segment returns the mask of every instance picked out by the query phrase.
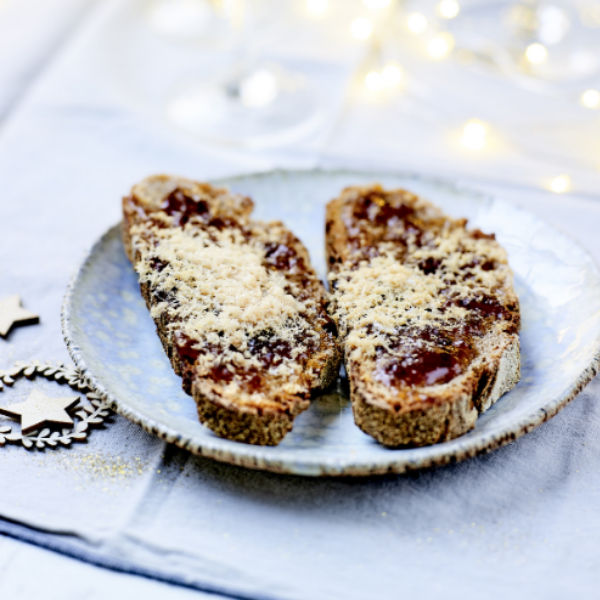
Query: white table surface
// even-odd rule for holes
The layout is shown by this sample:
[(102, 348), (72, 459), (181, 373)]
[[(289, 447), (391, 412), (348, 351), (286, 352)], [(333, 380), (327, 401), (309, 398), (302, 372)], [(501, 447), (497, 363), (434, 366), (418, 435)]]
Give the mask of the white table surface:
[[(554, 159), (546, 162), (533, 153), (527, 157), (522, 151), (481, 158), (477, 164), (463, 155), (448, 163), (449, 151), (433, 150), (431, 141), (444, 136), (435, 122), (428, 124), (428, 141), (412, 145), (395, 144), (385, 135), (389, 114), (402, 114), (401, 104), (410, 105), (407, 115), (414, 109), (414, 100), (405, 97), (383, 111), (351, 95), (334, 131), (314, 147), (302, 148), (301, 156), (292, 149), (282, 152), (267, 152), (250, 156), (242, 152), (215, 151), (208, 171), (212, 176), (289, 164), (297, 167), (339, 161), (343, 164), (356, 164), (412, 167), (446, 175), (456, 173), (471, 185), (519, 203), (577, 239), (598, 260), (600, 256), (600, 202), (590, 194), (599, 178), (595, 170), (580, 164), (573, 171), (581, 174), (581, 189), (587, 196), (557, 196), (534, 190), (535, 182), (560, 172)], [(35, 120), (27, 124), (43, 96), (55, 110), (65, 101), (51, 82), (80, 67), (90, 57), (63, 49), (85, 33), (93, 36), (95, 15), (102, 14), (101, 1), (77, 0), (4, 0), (0, 5), (0, 144), (18, 131), (36, 128)], [(209, 598), (208, 594), (97, 567), (6, 537), (0, 537), (0, 598), (20, 599), (43, 597), (49, 600), (76, 598), (104, 599), (113, 598)], [(548, 442), (548, 435), (565, 445), (564, 457), (569, 463), (568, 473), (558, 476), (571, 485), (546, 489), (536, 502), (557, 506), (557, 514), (564, 516), (581, 510), (593, 513), (595, 507), (585, 505), (580, 492), (595, 475), (597, 458), (595, 439), (569, 444), (570, 428), (577, 426), (580, 411), (574, 404), (538, 431), (529, 444), (534, 449)], [(600, 543), (596, 538), (584, 537), (578, 528), (564, 547), (571, 560), (582, 558), (586, 568), (583, 587), (574, 584), (575, 567), (561, 575), (560, 562), (546, 576), (556, 578), (557, 599), (571, 589), (573, 597), (594, 598), (600, 578), (593, 575)], [(128, 161), (127, 170), (115, 164), (114, 173), (106, 169), (106, 188), (112, 192), (165, 162), (165, 171), (175, 166), (157, 152), (156, 160)], [(25, 273), (10, 266), (0, 273), (0, 297), (10, 283), (12, 292), (28, 289)], [(196, 143), (171, 132), (167, 136), (182, 154), (187, 150), (193, 158), (180, 162), (183, 172), (191, 174)], [(107, 210), (99, 202), (90, 205), (88, 216), (109, 223), (118, 219), (118, 206)], [(419, 122), (397, 118), (395, 136), (419, 136)], [(1, 206), (6, 216), (22, 220), (19, 226), (27, 238), (26, 216), (17, 207)], [(23, 351), (23, 346), (0, 342), (0, 358), (7, 359)], [(67, 244), (57, 250), (63, 265), (75, 267), (72, 250)], [(441, 583), (428, 585), (426, 597), (449, 597)], [(122, 102), (122, 92), (107, 85), (105, 102)], [(146, 117), (153, 111), (129, 97), (127, 101)], [(32, 343), (38, 352), (51, 345), (43, 339)], [(34, 327), (18, 340), (35, 340)], [(589, 393), (599, 398), (599, 385), (595, 380)], [(431, 548), (432, 573), (439, 558)], [(490, 510), (503, 505), (501, 492)], [(515, 564), (528, 559), (515, 551)], [(46, 335), (59, 336), (55, 323)], [(514, 548), (519, 546), (519, 534), (515, 526)], [(544, 539), (528, 540), (528, 544), (544, 544)], [(507, 511), (506, 518), (525, 518)], [(597, 520), (590, 523), (590, 531), (596, 531)], [(9, 256), (0, 238), (0, 251)], [(579, 546), (585, 548), (583, 557), (577, 554)], [(58, 300), (63, 289), (53, 290)], [(529, 183), (526, 190), (515, 183)], [(90, 224), (86, 225), (92, 234), (96, 229)], [(100, 58), (106, 49), (98, 48)], [(481, 468), (494, 469), (493, 463)], [(558, 554), (560, 547), (548, 551)], [(425, 579), (435, 575), (423, 573)]]

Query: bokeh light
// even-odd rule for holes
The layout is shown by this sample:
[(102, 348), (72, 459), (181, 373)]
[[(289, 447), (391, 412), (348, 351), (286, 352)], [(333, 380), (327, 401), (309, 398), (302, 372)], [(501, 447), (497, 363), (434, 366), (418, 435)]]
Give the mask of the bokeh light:
[(363, 4), (368, 8), (372, 10), (380, 10), (389, 7), (391, 4), (391, 0), (363, 0)]
[(438, 5), (438, 12), (443, 18), (450, 19), (454, 18), (458, 15), (460, 11), (460, 7), (459, 3), (455, 0), (442, 0)]
[(431, 39), (427, 45), (427, 52), (432, 58), (439, 59), (444, 58), (452, 49), (454, 45), (454, 39), (452, 35), (445, 32)]
[(354, 19), (351, 25), (351, 33), (355, 38), (360, 40), (364, 40), (368, 39), (371, 35), (373, 31), (373, 26), (371, 22), (368, 18), (364, 17), (359, 17)]
[(570, 177), (567, 175), (560, 175), (552, 180), (550, 187), (551, 190), (556, 193), (563, 193), (567, 191), (570, 187), (571, 181)]
[(548, 55), (547, 49), (541, 44), (537, 43), (533, 43), (527, 47), (525, 54), (526, 58), (533, 64), (539, 64), (545, 61)]
[(395, 64), (389, 64), (384, 67), (382, 72), (382, 76), (386, 87), (395, 87), (399, 85), (402, 79), (402, 72), (399, 66)]
[(409, 15), (407, 19), (407, 26), (409, 30), (413, 33), (418, 34), (424, 32), (427, 27), (427, 20), (424, 15), (418, 13), (414, 13)]
[(371, 91), (377, 91), (381, 90), (384, 86), (385, 82), (383, 77), (381, 73), (374, 71), (368, 73), (365, 77), (364, 83), (367, 88)]
[(476, 119), (473, 119), (466, 124), (464, 128), (461, 140), (462, 145), (472, 150), (484, 148), (488, 134), (488, 128), (486, 124)]
[(582, 105), (588, 108), (598, 108), (600, 105), (600, 93), (596, 90), (590, 89), (583, 93), (580, 100)]
[(306, 5), (309, 11), (314, 14), (320, 14), (324, 13), (327, 9), (329, 5), (329, 0), (306, 0)]

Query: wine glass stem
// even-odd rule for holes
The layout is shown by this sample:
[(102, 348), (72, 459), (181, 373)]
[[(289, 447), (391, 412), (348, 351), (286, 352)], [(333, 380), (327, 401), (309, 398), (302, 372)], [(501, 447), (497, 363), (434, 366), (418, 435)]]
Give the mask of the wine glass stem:
[(235, 98), (239, 97), (240, 93), (240, 87), (243, 79), (252, 69), (256, 62), (253, 45), (250, 39), (250, 20), (253, 15), (249, 14), (250, 8), (251, 0), (228, 0), (230, 6), (232, 26), (234, 30), (234, 41), (232, 74), (226, 85), (227, 94)]

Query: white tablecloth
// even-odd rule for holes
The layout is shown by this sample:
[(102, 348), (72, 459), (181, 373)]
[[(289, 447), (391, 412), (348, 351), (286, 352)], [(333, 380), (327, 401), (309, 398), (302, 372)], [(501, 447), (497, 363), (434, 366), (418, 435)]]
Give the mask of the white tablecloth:
[[(253, 472), (196, 458), (165, 445), (118, 416), (108, 429), (92, 432), (88, 443), (55, 452), (29, 453), (18, 447), (0, 448), (0, 515), (9, 533), (103, 564), (193, 586), (193, 590), (107, 570), (6, 538), (0, 538), (0, 597), (159, 597), (202, 597), (201, 589), (247, 598), (457, 598), (596, 597), (600, 581), (597, 558), (600, 542), (599, 408), (600, 383), (596, 380), (556, 418), (513, 444), (484, 457), (429, 472), (370, 480), (313, 480)], [(202, 179), (283, 166), (298, 167), (345, 165), (413, 168), (449, 175), (526, 207), (572, 235), (600, 259), (600, 202), (583, 196), (558, 196), (514, 183), (527, 180), (528, 171), (553, 173), (554, 166), (534, 155), (474, 158), (435, 147), (442, 125), (423, 114), (419, 122), (404, 104), (419, 104), (407, 97), (377, 108), (356, 94), (342, 95), (362, 54), (351, 47), (324, 64), (292, 39), (279, 46), (323, 86), (332, 86), (331, 110), (337, 121), (327, 135), (287, 149), (248, 153), (206, 146), (167, 127), (160, 119), (161, 91), (203, 57), (201, 50), (180, 47), (148, 30), (141, 16), (143, 2), (98, 2), (79, 24), (64, 30), (64, 23), (75, 23), (89, 3), (73, 1), (59, 27), (48, 24), (48, 39), (65, 40), (54, 55), (55, 41), (32, 62), (26, 61), (0, 73), (13, 88), (4, 104), (6, 117), (0, 135), (0, 297), (20, 292), (27, 307), (41, 314), (40, 326), (16, 329), (0, 346), (0, 369), (21, 358), (68, 359), (60, 331), (59, 311), (67, 281), (86, 248), (108, 227), (120, 219), (118, 198), (137, 180), (152, 172), (175, 172)], [(597, 174), (580, 166), (588, 181), (596, 181)], [(33, 65), (45, 58), (44, 67), (35, 78)], [(331, 51), (326, 38), (321, 40), (323, 55)]]

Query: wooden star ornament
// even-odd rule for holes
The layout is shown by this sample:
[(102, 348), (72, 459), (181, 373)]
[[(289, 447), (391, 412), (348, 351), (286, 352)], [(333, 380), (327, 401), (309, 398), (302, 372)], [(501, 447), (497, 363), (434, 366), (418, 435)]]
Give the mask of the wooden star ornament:
[(19, 294), (0, 300), (0, 336), (6, 337), (14, 325), (22, 325), (35, 324), (39, 322), (39, 316), (32, 312), (22, 308)]
[(21, 425), (22, 433), (25, 434), (37, 429), (45, 424), (58, 425), (66, 425), (73, 426), (74, 421), (65, 410), (72, 407), (79, 401), (79, 396), (63, 398), (50, 398), (40, 390), (34, 389), (25, 402), (13, 405), (9, 407), (0, 407), (0, 414), (21, 419)]

